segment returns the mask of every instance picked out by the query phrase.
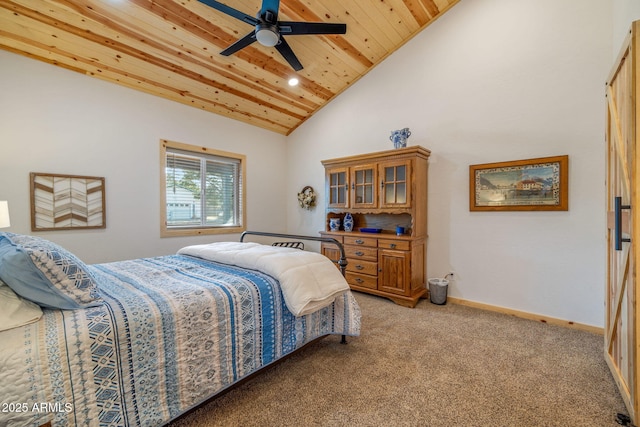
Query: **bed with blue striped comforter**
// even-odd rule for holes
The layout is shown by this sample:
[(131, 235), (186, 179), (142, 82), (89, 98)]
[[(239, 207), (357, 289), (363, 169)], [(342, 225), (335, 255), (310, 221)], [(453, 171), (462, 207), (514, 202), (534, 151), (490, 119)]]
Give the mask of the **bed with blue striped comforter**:
[(53, 426), (158, 426), (163, 425), (248, 375), (290, 353), (318, 337), (329, 334), (356, 336), (360, 329), (360, 311), (349, 290), (339, 297), (333, 304), (309, 315), (296, 317), (286, 308), (277, 280), (263, 273), (182, 255), (173, 255), (88, 266), (98, 282), (104, 305), (76, 310), (59, 310), (45, 309), (43, 318), (35, 323), (3, 332), (3, 341), (0, 345), (0, 388), (1, 392), (0, 425), (15, 426), (39, 426), (51, 420)]

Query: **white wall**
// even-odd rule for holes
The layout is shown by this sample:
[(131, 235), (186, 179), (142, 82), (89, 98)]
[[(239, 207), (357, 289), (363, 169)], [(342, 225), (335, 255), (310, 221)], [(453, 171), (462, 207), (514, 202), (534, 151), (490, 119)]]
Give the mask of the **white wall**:
[(613, 0), (613, 59), (617, 58), (621, 46), (630, 29), (631, 23), (636, 20), (640, 19), (640, 0)]
[[(237, 239), (237, 235), (226, 235), (184, 238), (160, 238), (159, 189), (159, 140), (166, 139), (243, 154), (247, 155), (247, 215), (249, 228), (272, 231), (285, 231), (285, 194), (281, 191), (286, 181), (286, 137), (192, 108), (0, 50), (0, 196), (0, 200), (9, 200), (11, 227), (2, 231), (39, 235), (60, 244), (87, 262), (93, 263), (174, 253), (182, 246), (217, 240)], [(103, 230), (80, 230), (31, 233), (30, 229), (29, 172), (59, 173), (78, 175), (101, 176), (106, 177), (107, 228)]]
[[(306, 185), (323, 190), (323, 168), (319, 160), (393, 148), (388, 138), (391, 130), (408, 127), (413, 131), (408, 145), (422, 145), (432, 151), (429, 174), (428, 277), (442, 277), (452, 269), (458, 276), (449, 286), (450, 296), (602, 327), (605, 262), (604, 82), (612, 63), (612, 3), (599, 0), (476, 0), (461, 2), (289, 136), (288, 155), (293, 169), (288, 182), (290, 195)], [(569, 212), (469, 212), (469, 165), (565, 154), (570, 157)], [(294, 200), (289, 202), (288, 218), (291, 232), (314, 233), (323, 228), (323, 208), (310, 212), (300, 210)]]

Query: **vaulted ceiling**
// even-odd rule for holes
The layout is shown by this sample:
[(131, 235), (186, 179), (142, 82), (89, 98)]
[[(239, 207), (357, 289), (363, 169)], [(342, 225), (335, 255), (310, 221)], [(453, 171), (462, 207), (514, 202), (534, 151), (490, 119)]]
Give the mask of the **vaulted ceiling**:
[[(254, 43), (230, 56), (221, 56), (220, 52), (253, 30), (252, 26), (218, 11), (196, 0), (0, 0), (0, 48), (85, 74), (238, 120), (285, 135), (289, 133), (428, 25), (456, 4), (459, 0), (286, 0), (280, 2), (279, 20), (346, 23), (347, 30), (345, 35), (300, 35), (284, 37), (304, 68), (296, 73), (275, 48)], [(254, 17), (261, 8), (261, 0), (220, 0), (226, 5)], [(300, 83), (293, 87), (286, 82), (296, 76)]]

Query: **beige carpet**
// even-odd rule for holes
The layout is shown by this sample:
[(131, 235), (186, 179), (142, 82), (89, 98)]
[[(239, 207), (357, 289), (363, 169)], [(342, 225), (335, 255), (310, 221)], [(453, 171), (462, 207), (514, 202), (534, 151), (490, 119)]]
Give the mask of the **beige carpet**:
[(439, 306), (422, 299), (415, 309), (400, 307), (385, 299), (355, 292), (363, 314), (361, 337), (349, 339), (348, 345), (339, 345), (339, 337), (329, 337), (309, 346), (278, 365), (172, 423), (171, 427), (230, 426), (558, 426), (594, 427), (616, 426), (616, 412), (627, 413), (603, 357), (603, 336), (452, 304)]

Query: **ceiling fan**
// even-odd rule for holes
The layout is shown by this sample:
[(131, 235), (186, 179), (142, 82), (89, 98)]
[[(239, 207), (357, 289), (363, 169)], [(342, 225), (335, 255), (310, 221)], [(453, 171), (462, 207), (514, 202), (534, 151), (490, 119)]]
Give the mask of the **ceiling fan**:
[(323, 34), (346, 34), (346, 24), (336, 23), (308, 22), (278, 21), (279, 0), (263, 0), (261, 8), (256, 18), (250, 16), (226, 5), (213, 0), (199, 0), (200, 2), (237, 19), (254, 26), (255, 30), (251, 32), (228, 47), (219, 54), (228, 56), (257, 41), (264, 46), (275, 47), (278, 51), (297, 72), (304, 68), (283, 36), (296, 35)]

